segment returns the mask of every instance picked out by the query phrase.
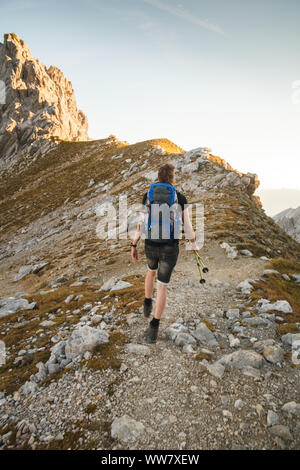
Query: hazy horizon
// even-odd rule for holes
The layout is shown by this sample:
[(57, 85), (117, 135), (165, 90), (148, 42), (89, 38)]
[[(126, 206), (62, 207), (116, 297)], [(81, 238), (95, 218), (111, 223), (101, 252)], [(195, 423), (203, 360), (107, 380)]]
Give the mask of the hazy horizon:
[(289, 188), (267, 189), (269, 188), (258, 188), (255, 194), (259, 196), (263, 205), (265, 212), (271, 217), (275, 216), (284, 210), (291, 208), (294, 209), (300, 207), (300, 190)]

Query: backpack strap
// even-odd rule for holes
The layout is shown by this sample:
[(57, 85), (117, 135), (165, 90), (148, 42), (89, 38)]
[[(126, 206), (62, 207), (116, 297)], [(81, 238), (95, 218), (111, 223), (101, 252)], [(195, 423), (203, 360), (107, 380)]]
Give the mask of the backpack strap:
[(173, 195), (174, 199), (172, 203), (171, 204), (171, 205), (175, 203), (177, 204), (178, 202), (178, 197), (176, 189), (173, 187), (172, 186), (173, 190)]
[(147, 215), (146, 219), (147, 223), (145, 227), (146, 233), (146, 238), (150, 237), (149, 236), (149, 232), (151, 224), (151, 216), (150, 218), (151, 212), (151, 197), (153, 203), (153, 190), (152, 186), (153, 186), (152, 184), (149, 190), (148, 189), (145, 205), (147, 211)]
[(153, 193), (155, 184), (156, 183), (152, 184), (148, 192), (148, 200), (150, 203), (153, 202)]

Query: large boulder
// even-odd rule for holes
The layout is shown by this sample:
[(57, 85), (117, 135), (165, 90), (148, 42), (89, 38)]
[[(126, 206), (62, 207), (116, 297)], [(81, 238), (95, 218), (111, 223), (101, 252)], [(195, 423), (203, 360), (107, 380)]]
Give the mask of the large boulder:
[(267, 327), (272, 325), (272, 322), (269, 320), (268, 319), (257, 316), (251, 316), (253, 317), (243, 319), (243, 322), (247, 325), (253, 327)]
[(209, 347), (214, 348), (218, 347), (218, 343), (215, 337), (215, 334), (209, 329), (205, 323), (201, 322), (197, 327), (195, 331), (191, 331), (192, 336), (198, 340), (202, 345)]
[(242, 294), (250, 294), (254, 287), (252, 286), (251, 282), (255, 282), (255, 281), (251, 279), (247, 279), (238, 284), (237, 289), (238, 290), (240, 290)]
[(166, 337), (171, 340), (174, 341), (175, 341), (178, 334), (181, 333), (188, 333), (188, 328), (183, 325), (179, 323), (173, 323), (168, 327), (166, 328), (165, 333)]
[(207, 361), (202, 361), (202, 363), (206, 368), (208, 372), (212, 375), (217, 378), (222, 378), (222, 377), (224, 374), (225, 370), (225, 366), (218, 362), (217, 361), (211, 364)]
[(150, 354), (150, 349), (148, 346), (134, 343), (130, 343), (126, 345), (126, 348), (129, 353), (130, 353), (143, 356), (149, 356)]
[(193, 149), (185, 153), (184, 158), (184, 159), (186, 163), (190, 162), (191, 158), (197, 158), (199, 162), (200, 161), (202, 160), (203, 161), (207, 160), (208, 157), (211, 151), (212, 150), (207, 147), (200, 147)]
[(18, 274), (15, 276), (14, 281), (14, 282), (18, 282), (19, 281), (29, 274), (34, 273), (32, 274), (36, 274), (41, 271), (44, 267), (48, 265), (48, 263), (46, 262), (41, 262), (41, 263), (33, 265), (27, 265), (20, 267)]
[(272, 303), (266, 299), (261, 299), (261, 300), (257, 302), (259, 312), (262, 313), (273, 310), (277, 311), (283, 314), (288, 314), (293, 312), (291, 305), (285, 300), (279, 300), (273, 303)]
[(292, 276), (294, 280), (296, 283), (300, 283), (300, 274), (292, 274)]
[(9, 298), (4, 298), (0, 300), (0, 318), (8, 315), (16, 313), (17, 311), (34, 309), (36, 307), (36, 303), (34, 302), (30, 303), (25, 299), (20, 298), (8, 297)]
[(222, 248), (226, 251), (227, 257), (231, 259), (235, 259), (238, 255), (238, 250), (237, 252), (236, 248), (230, 246), (228, 243), (224, 242), (219, 246)]
[(176, 336), (175, 343), (175, 345), (178, 346), (192, 345), (196, 346), (197, 343), (195, 339), (189, 333), (185, 333), (181, 332)]
[(119, 280), (110, 290), (112, 291), (125, 289), (131, 287), (132, 285), (131, 283), (121, 280)]
[(57, 343), (49, 350), (51, 350), (51, 354), (57, 358), (63, 358), (65, 357), (65, 353), (66, 341), (61, 341)]
[(255, 341), (253, 344), (253, 348), (256, 352), (261, 353), (263, 353), (264, 349), (270, 346), (274, 346), (276, 343), (274, 339), (270, 338), (270, 339), (261, 340), (259, 341)]
[(112, 277), (105, 282), (100, 289), (100, 291), (113, 291), (120, 290), (128, 288), (132, 286), (132, 284), (128, 282), (121, 280), (116, 279), (118, 278)]
[(24, 383), (24, 384), (20, 389), (21, 394), (26, 395), (32, 394), (38, 391), (39, 388), (37, 384), (36, 383), (31, 381), (28, 381)]
[(269, 345), (271, 346), (268, 346), (264, 349), (263, 354), (264, 358), (269, 362), (275, 364), (279, 364), (283, 362), (284, 360), (284, 353), (283, 349), (279, 346), (275, 346)]
[(100, 291), (107, 291), (111, 290), (113, 286), (117, 283), (117, 278), (113, 277), (109, 279), (101, 286)]
[(135, 420), (131, 418), (127, 415), (123, 415), (122, 417), (116, 419), (112, 422), (111, 431), (111, 437), (125, 443), (133, 442), (145, 431), (145, 427), (142, 423)]
[(235, 352), (225, 355), (216, 362), (221, 364), (226, 367), (226, 366), (230, 366), (238, 369), (242, 369), (248, 367), (256, 368), (258, 369), (262, 367), (264, 359), (261, 355), (253, 351), (245, 350), (239, 350)]
[(226, 318), (230, 320), (235, 320), (240, 318), (240, 312), (238, 308), (231, 308), (227, 310), (225, 314)]
[(109, 334), (105, 331), (96, 329), (88, 326), (84, 326), (74, 330), (70, 337), (67, 341), (65, 345), (65, 355), (67, 359), (74, 359), (75, 357), (83, 355), (87, 351), (92, 352), (95, 347), (100, 344), (107, 343), (109, 340)]
[(284, 345), (289, 346), (290, 346), (295, 350), (296, 350), (300, 349), (300, 333), (287, 333), (281, 337), (281, 339)]

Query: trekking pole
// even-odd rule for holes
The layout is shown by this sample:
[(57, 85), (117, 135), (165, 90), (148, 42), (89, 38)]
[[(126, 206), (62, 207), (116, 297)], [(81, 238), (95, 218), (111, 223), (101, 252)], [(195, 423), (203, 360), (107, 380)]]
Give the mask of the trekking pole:
[(200, 277), (200, 283), (203, 284), (206, 282), (204, 278), (202, 273), (207, 273), (208, 271), (208, 269), (205, 265), (203, 261), (198, 252), (199, 251), (194, 250), (195, 257), (199, 273)]
[(203, 271), (203, 273), (207, 273), (209, 271), (207, 267), (205, 267), (205, 265), (202, 259), (197, 251), (196, 252), (195, 251), (197, 260), (200, 264)]

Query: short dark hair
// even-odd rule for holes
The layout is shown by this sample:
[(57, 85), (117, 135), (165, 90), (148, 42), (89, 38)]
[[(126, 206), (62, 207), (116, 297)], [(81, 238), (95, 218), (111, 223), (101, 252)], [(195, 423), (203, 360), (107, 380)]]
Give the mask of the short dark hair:
[(158, 173), (158, 180), (162, 183), (167, 183), (173, 185), (175, 181), (175, 166), (171, 163), (167, 163), (165, 164), (159, 168)]

